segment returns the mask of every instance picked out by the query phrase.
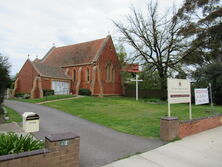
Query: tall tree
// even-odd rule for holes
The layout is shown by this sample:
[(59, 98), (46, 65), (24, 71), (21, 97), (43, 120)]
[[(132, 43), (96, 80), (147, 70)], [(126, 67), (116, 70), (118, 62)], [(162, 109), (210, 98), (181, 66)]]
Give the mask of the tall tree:
[(196, 87), (208, 87), (209, 83), (209, 81), (212, 85), (213, 99), (214, 103), (222, 105), (222, 62), (215, 62), (217, 63), (212, 63), (203, 67), (204, 68), (199, 68), (194, 72), (192, 77), (196, 80), (196, 81), (193, 86)]
[[(124, 46), (120, 41), (119, 43), (115, 45), (116, 50), (119, 61), (122, 69), (127, 66), (129, 62), (126, 51)], [(130, 73), (126, 71), (121, 71), (122, 80), (125, 82), (129, 80), (132, 77)]]
[(147, 4), (147, 13), (143, 13), (136, 9), (132, 7), (132, 13), (127, 16), (127, 25), (126, 23), (114, 21), (114, 23), (120, 32), (122, 36), (122, 40), (126, 42), (134, 48), (134, 60), (136, 60), (144, 63), (150, 70), (157, 71), (158, 75), (160, 79), (160, 84), (162, 89), (166, 90), (166, 78), (170, 75), (170, 71), (177, 72), (182, 70), (180, 62), (189, 54), (183, 54), (187, 46), (183, 36), (178, 36), (178, 33), (181, 29), (181, 24), (179, 24), (178, 20), (173, 18), (175, 14), (174, 12), (170, 13), (169, 11), (161, 16), (158, 12), (158, 2), (153, 3), (152, 1)]
[(125, 49), (122, 43), (119, 43), (115, 45), (115, 47), (119, 61), (122, 67), (126, 65), (128, 61), (127, 58), (127, 54)]
[(186, 23), (179, 33), (181, 35), (192, 43), (187, 51), (191, 56), (186, 58), (186, 62), (190, 64), (198, 64), (202, 66), (213, 62), (222, 61), (222, 30), (221, 32), (222, 26), (222, 2), (219, 0), (185, 0), (181, 8), (180, 8), (175, 16), (175, 19), (183, 23)]
[(0, 54), (0, 104), (3, 103), (4, 95), (4, 93), (7, 87), (8, 83), (10, 80), (9, 71), (10, 65), (8, 61), (8, 58), (7, 57)]

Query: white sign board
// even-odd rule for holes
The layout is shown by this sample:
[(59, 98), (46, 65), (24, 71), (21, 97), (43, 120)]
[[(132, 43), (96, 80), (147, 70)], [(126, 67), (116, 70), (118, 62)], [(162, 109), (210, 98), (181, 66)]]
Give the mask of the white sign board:
[(168, 91), (168, 103), (170, 104), (185, 103), (189, 103), (191, 102), (191, 98), (190, 83), (188, 80), (184, 79), (173, 79), (169, 78), (167, 79)]
[(206, 88), (199, 88), (194, 90), (195, 96), (195, 104), (197, 105), (201, 104), (205, 104), (209, 103), (209, 98), (208, 89)]

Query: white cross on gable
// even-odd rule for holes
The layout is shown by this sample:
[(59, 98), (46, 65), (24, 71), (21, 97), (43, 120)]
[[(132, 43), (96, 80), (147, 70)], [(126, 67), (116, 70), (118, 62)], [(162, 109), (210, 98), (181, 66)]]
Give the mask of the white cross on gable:
[(142, 82), (144, 80), (139, 80), (138, 77), (139, 79), (139, 75), (136, 74), (136, 79), (132, 79), (130, 80), (136, 82), (136, 99), (138, 102), (138, 82)]

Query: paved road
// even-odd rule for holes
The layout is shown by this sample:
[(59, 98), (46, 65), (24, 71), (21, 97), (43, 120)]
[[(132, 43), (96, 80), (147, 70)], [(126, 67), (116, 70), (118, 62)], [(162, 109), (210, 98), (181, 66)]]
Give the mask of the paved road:
[(80, 135), (80, 167), (96, 167), (104, 165), (124, 157), (140, 152), (144, 152), (155, 148), (165, 144), (161, 141), (156, 139), (150, 139), (129, 135), (121, 133), (88, 121), (68, 114), (55, 109), (40, 105), (6, 100), (4, 104), (14, 109), (21, 114), (25, 112), (35, 112), (40, 115), (40, 131), (34, 134), (37, 138), (44, 139), (44, 136), (54, 133), (67, 132), (73, 132)]

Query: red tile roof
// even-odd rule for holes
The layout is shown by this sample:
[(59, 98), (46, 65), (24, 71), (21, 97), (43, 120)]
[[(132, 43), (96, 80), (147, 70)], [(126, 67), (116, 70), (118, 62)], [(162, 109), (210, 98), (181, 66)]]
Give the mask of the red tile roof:
[(105, 42), (108, 37), (106, 38), (100, 39), (92, 41), (76, 44), (67, 46), (59, 47), (57, 48), (53, 47), (42, 60), (42, 63), (47, 64), (53, 66), (61, 67), (62, 66), (69, 66), (81, 64), (85, 64), (92, 63), (95, 58), (99, 52), (101, 47), (102, 47), (104, 42)]
[(139, 69), (139, 64), (127, 64), (126, 66), (122, 68), (122, 71), (126, 71), (135, 73), (140, 72), (141, 72)]

